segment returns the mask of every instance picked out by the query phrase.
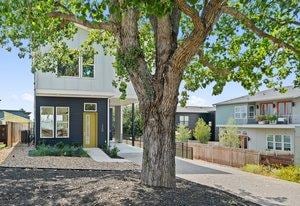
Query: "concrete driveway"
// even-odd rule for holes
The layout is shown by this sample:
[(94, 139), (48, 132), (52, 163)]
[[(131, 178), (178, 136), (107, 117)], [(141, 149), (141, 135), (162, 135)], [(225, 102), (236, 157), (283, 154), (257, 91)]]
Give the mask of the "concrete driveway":
[[(178, 158), (176, 156), (176, 175), (181, 178), (197, 183), (224, 190), (261, 205), (272, 206), (296, 206), (300, 205), (300, 184), (290, 182), (244, 172), (236, 168), (219, 165), (198, 160), (190, 160)], [(120, 149), (119, 155), (124, 158), (141, 165), (142, 159), (142, 149), (137, 147), (133, 147), (124, 143), (115, 145)]]

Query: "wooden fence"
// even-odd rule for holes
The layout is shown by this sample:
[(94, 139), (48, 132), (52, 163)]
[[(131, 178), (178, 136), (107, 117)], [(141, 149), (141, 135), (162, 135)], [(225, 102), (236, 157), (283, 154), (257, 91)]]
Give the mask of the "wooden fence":
[(5, 128), (6, 131), (5, 132), (6, 136), (2, 137), (3, 142), (9, 147), (13, 146), (20, 142), (21, 142), (21, 132), (25, 130), (29, 130), (30, 128), (30, 124), (26, 123), (19, 123), (11, 122), (7, 122), (5, 123), (7, 124), (2, 127)]
[(206, 144), (202, 144), (197, 142), (189, 141), (188, 146), (193, 148), (193, 155), (194, 159), (199, 159), (210, 162), (226, 165), (236, 167), (240, 167), (245, 165), (246, 164), (259, 164), (260, 160), (260, 152), (244, 149), (234, 148), (230, 148), (212, 145)]

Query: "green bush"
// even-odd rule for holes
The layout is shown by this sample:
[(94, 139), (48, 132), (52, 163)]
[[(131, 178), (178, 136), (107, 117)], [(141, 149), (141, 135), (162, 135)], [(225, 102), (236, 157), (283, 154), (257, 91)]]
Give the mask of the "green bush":
[(0, 144), (0, 149), (2, 149), (6, 147), (6, 145), (4, 144)]
[(43, 143), (36, 146), (36, 149), (30, 150), (29, 152), (29, 156), (59, 156), (78, 157), (88, 157), (88, 155), (86, 151), (84, 151), (82, 147), (67, 145), (69, 144), (65, 144), (62, 142), (60, 142), (52, 146), (51, 145), (47, 145)]
[(196, 123), (196, 124), (193, 135), (195, 138), (197, 140), (202, 143), (206, 143), (205, 144), (209, 141), (211, 134), (211, 130), (210, 126), (206, 124), (204, 120), (201, 118), (199, 118), (197, 122)]
[(111, 147), (106, 144), (105, 144), (102, 149), (103, 149), (103, 150), (106, 154), (112, 158), (119, 158), (118, 153), (120, 151), (115, 145), (111, 150)]
[(240, 144), (240, 141), (238, 133), (236, 124), (234, 120), (235, 119), (230, 118), (228, 121), (227, 126), (224, 128), (220, 130), (219, 137), (219, 141), (222, 146), (230, 147), (235, 148), (239, 148)]
[(268, 166), (251, 164), (247, 164), (241, 169), (244, 170), (244, 171), (262, 175), (275, 177), (281, 179), (294, 182), (300, 183), (300, 167), (298, 166), (289, 166), (285, 167), (281, 166)]
[(181, 124), (177, 126), (176, 135), (176, 140), (180, 142), (184, 142), (188, 140), (191, 136), (191, 133), (189, 129), (184, 125)]

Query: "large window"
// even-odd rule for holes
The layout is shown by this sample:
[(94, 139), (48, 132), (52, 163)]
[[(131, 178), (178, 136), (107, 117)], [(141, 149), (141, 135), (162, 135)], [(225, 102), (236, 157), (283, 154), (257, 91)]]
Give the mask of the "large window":
[(241, 105), (239, 106), (235, 106), (234, 111), (234, 115), (235, 119), (246, 119), (247, 117), (247, 106), (245, 105)]
[(82, 56), (82, 77), (89, 78), (93, 78), (94, 76), (94, 57), (93, 53), (92, 55), (90, 55), (87, 54)]
[(45, 107), (40, 107), (40, 137), (43, 138), (53, 138), (54, 136), (54, 107), (50, 107), (44, 106)]
[(260, 111), (261, 115), (270, 115), (274, 114), (273, 107), (274, 109), (273, 103), (263, 103), (262, 105), (261, 103)]
[(252, 119), (255, 117), (255, 105), (249, 105), (249, 111), (248, 116), (251, 120)]
[(189, 116), (180, 116), (179, 119), (180, 123), (179, 121), (179, 124), (187, 126), (189, 125)]
[(286, 151), (291, 151), (291, 137), (287, 135), (267, 135), (267, 149), (269, 150)]
[(79, 56), (74, 53), (70, 53), (65, 59), (58, 62), (57, 75), (60, 76), (64, 76), (79, 77)]
[(277, 111), (279, 116), (284, 116), (291, 115), (292, 113), (292, 102), (279, 102), (277, 105)]
[(68, 138), (69, 136), (69, 108), (67, 107), (56, 107), (56, 137), (61, 138)]

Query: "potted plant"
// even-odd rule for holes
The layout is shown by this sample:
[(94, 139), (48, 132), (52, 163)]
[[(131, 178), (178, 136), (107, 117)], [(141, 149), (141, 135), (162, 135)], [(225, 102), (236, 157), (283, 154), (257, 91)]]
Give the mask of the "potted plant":
[(259, 125), (260, 124), (266, 124), (267, 123), (266, 118), (266, 116), (264, 115), (258, 115), (257, 114), (256, 119)]
[(269, 121), (270, 124), (277, 124), (277, 116), (275, 115), (269, 115), (265, 118)]

